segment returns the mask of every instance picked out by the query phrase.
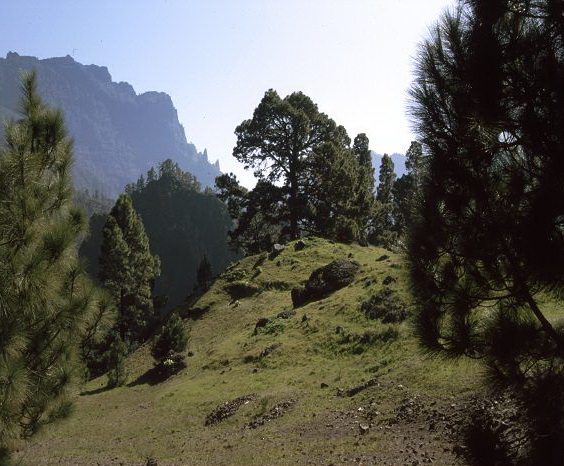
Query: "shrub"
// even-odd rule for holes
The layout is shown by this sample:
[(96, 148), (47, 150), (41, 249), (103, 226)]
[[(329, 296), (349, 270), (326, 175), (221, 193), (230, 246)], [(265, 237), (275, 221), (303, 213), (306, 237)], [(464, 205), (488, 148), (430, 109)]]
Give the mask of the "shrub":
[(366, 317), (372, 320), (379, 319), (384, 323), (399, 323), (406, 319), (408, 315), (405, 304), (395, 296), (395, 293), (391, 289), (386, 287), (371, 297), (361, 305), (361, 310), (365, 313)]
[(170, 353), (179, 353), (185, 350), (188, 342), (188, 337), (181, 319), (176, 313), (173, 313), (155, 337), (152, 343), (151, 353), (158, 364), (169, 357)]
[(113, 333), (113, 339), (106, 354), (106, 358), (108, 370), (107, 375), (107, 388), (113, 388), (119, 386), (124, 385), (127, 379), (127, 373), (125, 365), (125, 359), (128, 353), (128, 345), (121, 339), (117, 333)]

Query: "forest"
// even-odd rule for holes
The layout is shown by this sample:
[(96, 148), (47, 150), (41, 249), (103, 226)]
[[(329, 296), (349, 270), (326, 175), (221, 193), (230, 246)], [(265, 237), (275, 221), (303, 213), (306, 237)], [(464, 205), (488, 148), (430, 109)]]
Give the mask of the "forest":
[[(410, 383), (423, 394), (404, 398), (415, 420), (419, 401), (454, 389), (482, 400), (494, 399), (499, 408), (466, 401), (451, 457), (442, 456), (436, 443), (421, 457), (451, 464), (564, 464), (564, 323), (562, 311), (564, 272), (564, 5), (558, 0), (508, 1), (463, 0), (441, 17), (418, 48), (408, 110), (417, 137), (406, 150), (406, 173), (397, 178), (391, 157), (385, 154), (375, 174), (367, 134), (350, 135), (302, 91), (283, 96), (268, 88), (250, 116), (234, 128), (236, 140), (232, 155), (258, 180), (249, 190), (231, 172), (216, 177), (214, 188), (206, 187), (169, 157), (123, 188), (116, 200), (72, 188), (73, 145), (61, 111), (45, 104), (37, 89), (39, 77), (35, 72), (21, 74), (20, 115), (6, 122), (0, 156), (0, 464), (18, 464), (27, 443), (80, 416), (86, 399), (123, 400), (94, 397), (141, 396), (135, 390), (178, 387), (159, 399), (190, 391), (209, 412), (211, 392), (229, 375), (232, 384), (213, 401), (235, 398), (207, 416), (205, 426), (216, 424), (248, 405), (257, 407), (248, 432), (268, 423), (271, 436), (281, 433), (271, 426), (303, 396), (310, 408), (330, 402), (308, 397), (314, 382), (319, 393), (354, 379), (358, 387), (335, 394), (339, 400), (391, 384), (417, 370), (421, 381)], [(403, 425), (390, 394), (340, 407), (362, 417), (352, 451), (371, 451), (367, 463), (386, 462), (375, 436), (380, 411), (397, 416), (386, 426)], [(288, 456), (259, 456), (257, 462), (302, 464), (295, 451)], [(146, 455), (146, 464), (177, 464), (162, 449)], [(322, 464), (337, 435), (317, 453), (312, 439), (312, 462)], [(231, 446), (240, 456), (219, 458), (220, 464), (245, 461), (250, 450)], [(324, 417), (317, 430), (338, 422)], [(198, 450), (192, 447), (188, 464), (196, 462)], [(222, 429), (226, 441), (240, 434)], [(283, 455), (278, 445), (269, 455)], [(136, 439), (149, 434), (134, 430)], [(415, 433), (404, 430), (404, 441)]]

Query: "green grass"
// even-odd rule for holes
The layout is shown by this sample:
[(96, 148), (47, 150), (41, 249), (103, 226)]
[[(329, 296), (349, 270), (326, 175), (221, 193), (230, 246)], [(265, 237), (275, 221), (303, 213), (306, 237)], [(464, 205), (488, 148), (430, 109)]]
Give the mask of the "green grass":
[[(394, 298), (411, 305), (405, 274), (405, 264), (401, 257), (384, 249), (338, 244), (312, 237), (304, 250), (295, 253), (292, 242), (277, 258), (269, 259), (266, 255), (247, 257), (224, 273), (195, 306), (210, 306), (211, 310), (197, 321), (185, 320), (190, 335), (189, 348), (195, 355), (187, 358), (188, 368), (164, 382), (154, 385), (145, 383), (104, 391), (105, 378), (89, 382), (75, 398), (75, 412), (70, 418), (48, 427), (19, 452), (24, 464), (58, 464), (123, 463), (142, 464), (147, 457), (156, 458), (160, 464), (238, 464), (303, 463), (308, 459), (349, 453), (361, 450), (376, 453), (387, 447), (378, 436), (367, 437), (359, 447), (353, 434), (334, 436), (324, 430), (325, 420), (334, 410), (347, 409), (359, 401), (334, 396), (338, 388), (349, 388), (375, 377), (388, 384), (401, 384), (413, 391), (432, 396), (445, 396), (475, 390), (478, 367), (470, 363), (449, 364), (422, 356), (411, 333), (409, 320), (399, 324), (384, 324), (377, 320), (367, 320), (360, 308), (361, 304), (383, 288), (382, 280), (389, 275), (397, 280), (388, 286), (395, 291)], [(296, 315), (288, 319), (276, 318), (279, 312), (292, 309), (290, 289), (303, 283), (313, 270), (339, 257), (350, 257), (362, 265), (353, 284), (323, 299), (296, 309)], [(258, 395), (258, 400), (242, 406), (234, 416), (213, 427), (204, 427), (205, 416), (221, 403), (252, 392)], [(291, 398), (299, 400), (288, 414), (252, 431), (244, 427), (255, 416), (262, 415), (279, 402)], [(151, 368), (153, 363), (147, 346), (143, 346), (128, 359), (129, 382), (133, 382)], [(230, 284), (247, 283), (254, 291), (252, 296), (232, 299)], [(261, 360), (249, 362), (249, 355), (256, 356), (275, 342), (282, 345)], [(268, 326), (254, 334), (255, 324), (262, 316), (271, 319)], [(361, 339), (367, 331), (372, 335), (366, 343)], [(384, 411), (388, 394), (382, 393)], [(302, 452), (307, 446), (308, 458)], [(389, 259), (379, 260), (385, 254)]]

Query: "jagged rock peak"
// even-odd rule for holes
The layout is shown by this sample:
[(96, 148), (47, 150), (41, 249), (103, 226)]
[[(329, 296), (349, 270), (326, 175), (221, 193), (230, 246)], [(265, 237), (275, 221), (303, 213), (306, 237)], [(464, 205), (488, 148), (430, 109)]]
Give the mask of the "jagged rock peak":
[(71, 56), (42, 59), (20, 55), (16, 52), (9, 52), (5, 59), (0, 58), (0, 119), (13, 116), (19, 109), (19, 78), (21, 71), (35, 69), (38, 75), (39, 92), (47, 103), (63, 110), (69, 132), (75, 141), (74, 183), (77, 188), (98, 192), (109, 197), (114, 197), (123, 190), (127, 183), (134, 182), (152, 166), (156, 166), (165, 159), (170, 158), (179, 164), (182, 169), (195, 175), (203, 186), (213, 187), (215, 178), (220, 174), (219, 165), (210, 163), (206, 152), (201, 155), (193, 144), (188, 143), (183, 126), (179, 122), (177, 111), (170, 96), (163, 92), (150, 91), (138, 95), (131, 84), (124, 82), (114, 82), (107, 67), (93, 64), (84, 65), (74, 60)]

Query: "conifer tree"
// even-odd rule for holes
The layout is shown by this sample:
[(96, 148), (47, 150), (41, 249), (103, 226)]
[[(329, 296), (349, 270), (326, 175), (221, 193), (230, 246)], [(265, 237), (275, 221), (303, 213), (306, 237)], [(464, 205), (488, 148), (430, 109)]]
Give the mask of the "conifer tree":
[(36, 90), (36, 74), (22, 75), (21, 119), (7, 123), (5, 130), (5, 143), (0, 152), (0, 463), (6, 464), (13, 439), (19, 437), (28, 437), (57, 413), (75, 374), (80, 346), (96, 333), (96, 326), (107, 310), (93, 287), (86, 278), (76, 258), (77, 240), (85, 233), (86, 223), (83, 212), (73, 208), (70, 172), (72, 161), (72, 141), (67, 137), (62, 113), (43, 104)]
[(198, 285), (202, 290), (206, 290), (209, 284), (213, 277), (212, 272), (211, 265), (205, 253), (198, 267), (197, 274), (197, 279)]
[(422, 189), (422, 201), (410, 233), (409, 250), (412, 287), (418, 302), (417, 333), (425, 349), (452, 358), (467, 356), (484, 361), (493, 388), (509, 391), (521, 402), (521, 419), (527, 422), (529, 436), (520, 440), (520, 450), (508, 453), (518, 455), (527, 452), (529, 459), (512, 456), (516, 463), (537, 464), (562, 464), (564, 449), (564, 342), (561, 300), (550, 315), (546, 301), (561, 299), (564, 288), (564, 101), (564, 13), (562, 1), (543, 0), (533, 1), (476, 0), (460, 2), (456, 10), (445, 15), (419, 50), (416, 79), (411, 90), (413, 118), (428, 161)]
[(368, 230), (370, 223), (374, 216), (375, 203), (374, 182), (374, 169), (372, 163), (372, 159), (369, 147), (369, 140), (365, 133), (361, 133), (354, 138), (353, 149), (358, 165), (358, 172), (356, 194), (356, 199), (354, 207), (354, 215), (357, 220), (360, 240), (364, 245), (367, 241)]
[(308, 208), (306, 212), (302, 227), (307, 233), (330, 238), (345, 242), (350, 242), (358, 240), (360, 235), (360, 223), (359, 216), (361, 212), (357, 203), (359, 199), (357, 192), (360, 188), (359, 183), (359, 166), (354, 153), (350, 146), (350, 140), (344, 128), (340, 126), (336, 130), (332, 141), (320, 145), (311, 155), (306, 162), (307, 166), (307, 181), (305, 190)]
[(421, 144), (413, 140), (406, 154), (406, 165), (407, 173), (395, 180), (392, 191), (393, 199), (394, 230), (401, 238), (405, 235), (410, 227), (411, 223), (412, 213), (416, 206), (417, 194), (420, 188), (424, 171), (424, 162)]
[(290, 240), (299, 237), (301, 224), (307, 204), (307, 195), (305, 188), (307, 181), (307, 161), (315, 150), (325, 143), (334, 141), (336, 135), (339, 131), (335, 122), (319, 111), (316, 104), (307, 96), (300, 92), (295, 92), (283, 99), (272, 89), (267, 92), (254, 112), (252, 119), (243, 121), (236, 129), (237, 143), (233, 151), (234, 157), (248, 168), (252, 168), (260, 181), (267, 182), (274, 186), (278, 182), (282, 182), (285, 210), (279, 213), (283, 216), (278, 220), (284, 225)]
[(379, 183), (377, 188), (375, 212), (369, 234), (371, 243), (378, 244), (389, 247), (395, 242), (395, 236), (393, 233), (393, 187), (396, 176), (394, 170), (394, 164), (390, 156), (384, 154), (382, 158), (379, 170)]
[(103, 240), (99, 262), (100, 266), (99, 276), (101, 281), (109, 290), (118, 304), (118, 326), (120, 337), (125, 340), (141, 342), (145, 337), (147, 327), (153, 317), (153, 305), (151, 297), (154, 280), (160, 273), (160, 265), (158, 257), (151, 255), (148, 240), (141, 219), (134, 209), (129, 195), (121, 194), (118, 198), (107, 219), (103, 232)]

